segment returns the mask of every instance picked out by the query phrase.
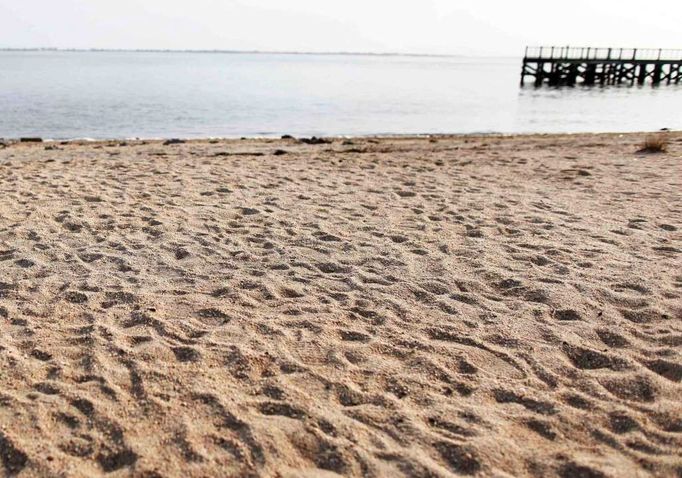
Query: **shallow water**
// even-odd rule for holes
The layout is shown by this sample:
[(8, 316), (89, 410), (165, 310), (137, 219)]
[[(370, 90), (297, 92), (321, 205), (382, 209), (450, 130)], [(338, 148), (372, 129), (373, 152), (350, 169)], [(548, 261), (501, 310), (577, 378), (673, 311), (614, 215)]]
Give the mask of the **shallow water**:
[(664, 128), (682, 129), (682, 86), (536, 89), (519, 87), (520, 58), (477, 58), (323, 55), (134, 52), (4, 52), (0, 52), (0, 137), (39, 136), (47, 138), (202, 137), (210, 136), (411, 134), (424, 133), (636, 131)]

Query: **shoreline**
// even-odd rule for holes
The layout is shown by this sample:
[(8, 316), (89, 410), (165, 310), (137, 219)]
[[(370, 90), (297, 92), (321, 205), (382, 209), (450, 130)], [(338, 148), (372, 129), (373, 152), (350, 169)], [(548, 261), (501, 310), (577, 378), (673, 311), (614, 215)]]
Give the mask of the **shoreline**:
[[(600, 136), (653, 135), (679, 134), (682, 130), (663, 128), (656, 130), (624, 131), (556, 132), (530, 132), (514, 133), (492, 132), (452, 133), (385, 133), (360, 135), (354, 134), (346, 135), (342, 134), (328, 135), (298, 135), (294, 136), (287, 133), (267, 135), (252, 135), (184, 137), (180, 135), (176, 136), (152, 137), (121, 137), (99, 138), (84, 137), (66, 138), (52, 138), (40, 136), (0, 137), (0, 143), (10, 144), (33, 143), (72, 143), (95, 144), (120, 141), (131, 142), (146, 142), (151, 143), (178, 140), (190, 143), (217, 141), (228, 142), (249, 140), (250, 141), (275, 141), (287, 139), (301, 140), (302, 139), (317, 138), (334, 141), (353, 140), (365, 140), (369, 139), (386, 140), (395, 139), (399, 140), (420, 139), (492, 138), (537, 137), (572, 137), (584, 135)], [(39, 139), (41, 141), (29, 141), (21, 142), (22, 138)]]

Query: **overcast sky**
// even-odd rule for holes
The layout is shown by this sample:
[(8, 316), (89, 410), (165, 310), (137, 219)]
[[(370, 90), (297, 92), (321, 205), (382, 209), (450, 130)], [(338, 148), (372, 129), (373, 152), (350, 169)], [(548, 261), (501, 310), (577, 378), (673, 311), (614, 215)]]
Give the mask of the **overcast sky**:
[(459, 54), (518, 55), (526, 44), (682, 48), (682, 0), (633, 1), (629, 0), (574, 0), (570, 2), (555, 2), (548, 0), (195, 0), (0, 0), (0, 47), (120, 48), (141, 49), (207, 49), (297, 51), (343, 51)]

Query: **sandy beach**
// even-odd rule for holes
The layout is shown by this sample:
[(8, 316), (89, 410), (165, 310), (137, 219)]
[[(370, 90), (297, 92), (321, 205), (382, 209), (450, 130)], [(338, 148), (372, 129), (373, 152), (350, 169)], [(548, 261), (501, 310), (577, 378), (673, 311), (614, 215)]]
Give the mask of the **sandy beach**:
[(682, 133), (669, 133), (667, 153), (637, 154), (645, 134), (356, 138), (308, 145), (293, 139), (202, 140), (173, 144), (151, 141), (8, 144), (0, 152), (0, 476), (273, 477), (461, 477), (682, 477)]

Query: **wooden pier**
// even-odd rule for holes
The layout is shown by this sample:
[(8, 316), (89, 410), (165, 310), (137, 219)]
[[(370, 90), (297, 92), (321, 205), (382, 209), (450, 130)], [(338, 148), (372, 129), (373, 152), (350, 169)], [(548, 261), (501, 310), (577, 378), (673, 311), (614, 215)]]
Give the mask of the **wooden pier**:
[(547, 84), (551, 86), (598, 85), (616, 85), (621, 84), (642, 85), (648, 82), (653, 85), (670, 84), (678, 84), (682, 77), (682, 50), (570, 47), (527, 47), (524, 56), (521, 77), (521, 85), (523, 86), (527, 77), (532, 77), (534, 86), (538, 87)]

